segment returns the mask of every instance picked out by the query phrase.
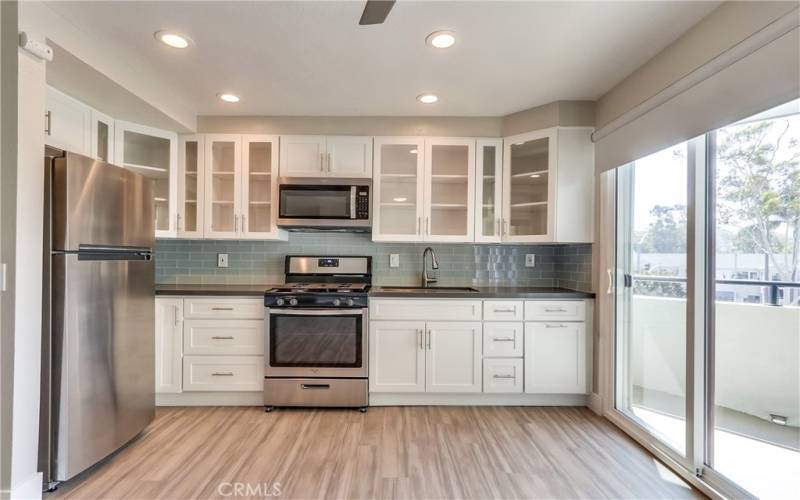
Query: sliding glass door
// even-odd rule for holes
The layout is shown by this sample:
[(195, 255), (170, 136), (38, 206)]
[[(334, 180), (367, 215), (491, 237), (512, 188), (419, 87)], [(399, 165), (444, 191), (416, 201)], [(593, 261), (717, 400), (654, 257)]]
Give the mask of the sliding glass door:
[(616, 285), (614, 371), (614, 421), (690, 474), (700, 476), (705, 483), (730, 497), (793, 498), (800, 497), (800, 101), (794, 101), (635, 161), (616, 170)]
[(681, 456), (685, 456), (687, 440), (686, 410), (687, 282), (687, 258), (688, 152), (687, 144), (683, 143), (654, 154), (618, 169), (618, 239), (617, 248), (618, 286), (622, 286), (617, 308), (617, 391), (616, 408)]

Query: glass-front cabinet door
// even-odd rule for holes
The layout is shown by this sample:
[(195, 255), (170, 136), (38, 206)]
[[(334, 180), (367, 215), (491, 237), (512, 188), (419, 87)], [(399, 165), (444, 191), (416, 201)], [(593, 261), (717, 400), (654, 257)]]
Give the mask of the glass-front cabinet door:
[(109, 116), (94, 110), (91, 111), (92, 123), (91, 140), (92, 154), (94, 158), (110, 163), (114, 162), (113, 148), (114, 142), (114, 120)]
[(554, 170), (556, 158), (556, 129), (547, 129), (506, 138), (504, 150), (504, 181), (503, 240), (525, 242), (552, 241), (554, 216)]
[(177, 134), (170, 132), (121, 121), (116, 121), (114, 125), (115, 142), (114, 151), (116, 164), (127, 168), (144, 176), (152, 181), (152, 190), (155, 209), (155, 237), (173, 237), (177, 236), (178, 192), (177, 183), (178, 147), (178, 139)]
[(205, 136), (205, 158), (206, 166), (204, 232), (205, 238), (237, 238), (240, 219), (238, 211), (240, 194), (238, 179), (238, 173), (241, 168), (241, 136), (209, 134)]
[(276, 219), (277, 199), (278, 140), (278, 136), (252, 135), (244, 135), (242, 139), (242, 166), (241, 185), (242, 201), (240, 211), (240, 234), (242, 238), (257, 239), (266, 239), (277, 235)]
[(420, 241), (422, 237), (424, 164), (423, 159), (425, 142), (420, 137), (375, 137), (374, 152), (373, 241)]
[(502, 139), (478, 139), (476, 147), (476, 167), (475, 180), (476, 190), (475, 201), (476, 205), (475, 210), (476, 217), (475, 230), (475, 238), (477, 242), (501, 242), (502, 196), (502, 184), (501, 180), (502, 162)]
[(460, 242), (473, 240), (474, 228), (474, 182), (475, 140), (456, 138), (426, 138), (425, 161), (426, 167), (424, 237), (426, 241)]
[(181, 136), (179, 143), (179, 195), (177, 228), (179, 237), (192, 238), (201, 238), (203, 234), (204, 178), (204, 141), (201, 135)]

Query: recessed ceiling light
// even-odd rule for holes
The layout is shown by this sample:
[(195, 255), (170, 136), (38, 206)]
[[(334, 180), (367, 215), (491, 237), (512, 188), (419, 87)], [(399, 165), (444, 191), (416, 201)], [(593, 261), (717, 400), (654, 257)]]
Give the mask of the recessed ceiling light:
[(157, 40), (169, 46), (174, 48), (183, 49), (189, 47), (192, 41), (187, 37), (173, 32), (165, 31), (157, 31), (154, 35)]
[(448, 48), (454, 45), (456, 41), (454, 32), (449, 31), (437, 31), (432, 33), (426, 37), (426, 43), (430, 46), (440, 49)]
[(240, 97), (234, 94), (230, 93), (223, 92), (217, 94), (217, 97), (223, 101), (230, 103), (236, 103), (240, 101)]
[(427, 94), (422, 94), (418, 96), (417, 95), (417, 100), (422, 103), (425, 104), (432, 104), (437, 102), (439, 97), (433, 94), (425, 93)]

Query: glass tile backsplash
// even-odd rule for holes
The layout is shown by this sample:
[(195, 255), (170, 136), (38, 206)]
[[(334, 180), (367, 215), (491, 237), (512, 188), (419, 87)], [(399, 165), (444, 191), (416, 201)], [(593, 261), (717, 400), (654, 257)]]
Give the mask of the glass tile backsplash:
[[(157, 240), (155, 253), (156, 271), (156, 282), (160, 284), (278, 284), (284, 281), (284, 256), (289, 255), (369, 255), (373, 257), (373, 280), (375, 284), (416, 285), (420, 280), (422, 253), (425, 247), (432, 246), (439, 259), (439, 285), (548, 286), (554, 286), (591, 292), (592, 244), (558, 245), (501, 245), (378, 243), (372, 242), (369, 234), (347, 233), (291, 233), (288, 241)], [(217, 268), (217, 253), (228, 253), (229, 268)], [(535, 254), (535, 267), (525, 267), (525, 256), (528, 252)], [(389, 255), (399, 254), (399, 268), (390, 268)]]

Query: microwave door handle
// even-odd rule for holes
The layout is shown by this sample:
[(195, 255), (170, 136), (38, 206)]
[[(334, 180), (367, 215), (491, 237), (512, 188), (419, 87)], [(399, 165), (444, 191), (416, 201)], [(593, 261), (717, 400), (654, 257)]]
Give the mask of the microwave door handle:
[(353, 185), (354, 186), (350, 186), (350, 219), (356, 219), (356, 192), (357, 186)]

